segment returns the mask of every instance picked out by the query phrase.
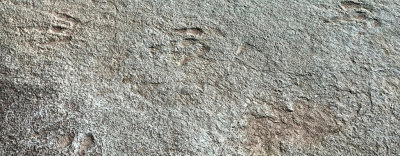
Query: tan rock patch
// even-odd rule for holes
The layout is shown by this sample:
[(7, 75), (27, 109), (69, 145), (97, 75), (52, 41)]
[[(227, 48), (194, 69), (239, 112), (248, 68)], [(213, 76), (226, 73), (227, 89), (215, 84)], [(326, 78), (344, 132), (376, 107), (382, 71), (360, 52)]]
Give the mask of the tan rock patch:
[(274, 117), (258, 118), (254, 119), (249, 122), (248, 139), (248, 148), (253, 155), (275, 154), (279, 154), (280, 149), (279, 144), (282, 141), (289, 141), (297, 144), (304, 145), (313, 144), (322, 141), (325, 136), (338, 132), (345, 123), (341, 120), (333, 115), (326, 107), (311, 104), (303, 102), (300, 102), (294, 105), (294, 111), (290, 112), (282, 109), (273, 109)]

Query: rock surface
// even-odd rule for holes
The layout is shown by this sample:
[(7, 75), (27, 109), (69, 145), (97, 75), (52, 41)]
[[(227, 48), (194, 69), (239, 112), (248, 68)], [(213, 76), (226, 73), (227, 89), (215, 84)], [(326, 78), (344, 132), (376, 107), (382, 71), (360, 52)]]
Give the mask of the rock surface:
[(259, 0), (184, 1), (162, 0), (150, 2), (134, 0), (0, 0), (0, 155), (395, 155), (400, 153), (400, 2), (396, 0), (373, 0), (353, 1), (319, 0), (309, 1)]

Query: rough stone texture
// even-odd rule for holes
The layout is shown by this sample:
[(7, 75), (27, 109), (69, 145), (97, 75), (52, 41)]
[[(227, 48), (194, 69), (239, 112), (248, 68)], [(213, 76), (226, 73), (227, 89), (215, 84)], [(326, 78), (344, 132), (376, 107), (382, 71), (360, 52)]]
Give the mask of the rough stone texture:
[(129, 0), (0, 0), (0, 155), (395, 155), (400, 153), (400, 2), (396, 0), (373, 0), (353, 1), (319, 0), (308, 1), (302, 0), (251, 0), (189, 1), (158, 0), (152, 2)]

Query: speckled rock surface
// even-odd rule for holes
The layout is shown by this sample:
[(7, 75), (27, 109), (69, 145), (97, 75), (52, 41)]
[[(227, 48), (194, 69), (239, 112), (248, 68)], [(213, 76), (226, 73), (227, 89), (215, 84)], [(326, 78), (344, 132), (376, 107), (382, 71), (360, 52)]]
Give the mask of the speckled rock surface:
[(375, 0), (353, 1), (321, 0), (306, 1), (302, 0), (254, 0), (186, 1), (162, 0), (150, 2), (135, 0), (0, 0), (0, 155), (395, 155), (400, 153), (400, 2), (396, 0)]

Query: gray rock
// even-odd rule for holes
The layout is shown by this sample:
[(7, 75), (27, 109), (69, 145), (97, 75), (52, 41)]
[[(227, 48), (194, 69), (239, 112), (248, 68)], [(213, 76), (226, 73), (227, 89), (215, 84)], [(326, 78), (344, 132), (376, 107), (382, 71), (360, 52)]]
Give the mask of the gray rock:
[(164, 0), (149, 2), (130, 0), (76, 0), (72, 1), (34, 0), (0, 0), (0, 155), (395, 155), (400, 153), (400, 3), (395, 0), (338, 1), (334, 0), (287, 1), (281, 0), (259, 1), (170, 1)]

